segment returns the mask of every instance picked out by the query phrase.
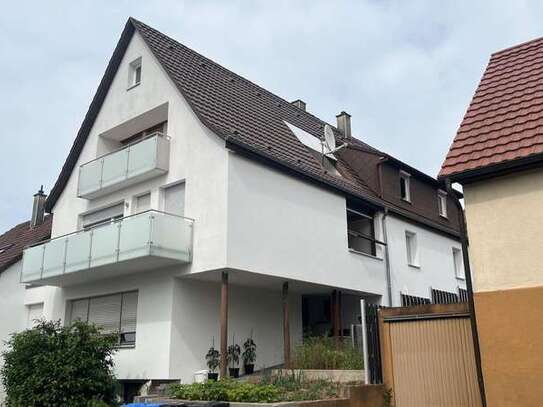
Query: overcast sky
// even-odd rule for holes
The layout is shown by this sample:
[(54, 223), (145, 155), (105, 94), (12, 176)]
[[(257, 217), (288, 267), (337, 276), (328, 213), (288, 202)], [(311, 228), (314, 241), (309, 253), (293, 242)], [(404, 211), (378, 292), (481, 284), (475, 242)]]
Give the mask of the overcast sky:
[(351, 113), (355, 136), (434, 176), (437, 172), (484, 69), (491, 52), (543, 35), (543, 2), (537, 1), (314, 1), (245, 1), (71, 1), (4, 2), (0, 19), (0, 179), (2, 195), (0, 201), (0, 232), (30, 217), (32, 194), (43, 184), (47, 193), (53, 186), (128, 16), (133, 16), (288, 100), (303, 98), (309, 111), (334, 124), (336, 114), (343, 110)]

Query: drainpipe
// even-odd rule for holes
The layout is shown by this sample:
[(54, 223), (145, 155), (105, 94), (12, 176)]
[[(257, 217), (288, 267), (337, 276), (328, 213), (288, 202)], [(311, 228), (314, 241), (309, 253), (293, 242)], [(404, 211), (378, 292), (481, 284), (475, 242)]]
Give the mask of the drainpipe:
[(468, 293), (468, 303), (470, 314), (470, 319), (476, 363), (479, 388), (481, 395), (481, 399), (483, 407), (487, 407), (484, 382), (481, 363), (481, 356), (478, 331), (476, 321), (476, 316), (474, 304), (472, 283), (471, 270), (468, 251), (469, 243), (466, 226), (465, 212), (458, 198), (451, 185), (450, 179), (446, 179), (445, 182), (447, 192), (452, 198), (459, 211), (460, 237), (461, 241), (465, 275), (466, 279), (466, 285)]
[(386, 277), (387, 290), (388, 296), (388, 305), (392, 307), (392, 292), (391, 271), (390, 264), (389, 251), (387, 233), (386, 222), (386, 218), (388, 214), (388, 208), (384, 208), (384, 213), (382, 217), (382, 223), (383, 237), (385, 252)]

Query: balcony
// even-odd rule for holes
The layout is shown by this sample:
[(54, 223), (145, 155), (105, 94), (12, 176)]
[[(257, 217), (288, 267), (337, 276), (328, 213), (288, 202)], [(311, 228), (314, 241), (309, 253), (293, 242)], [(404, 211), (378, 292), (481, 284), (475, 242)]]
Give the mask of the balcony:
[(24, 249), (21, 282), (42, 285), (64, 286), (141, 271), (150, 270), (170, 265), (190, 263), (192, 255), (192, 238), (193, 220), (179, 216), (151, 210), (69, 234)]
[(93, 199), (105, 195), (115, 190), (120, 189), (163, 174), (168, 171), (169, 163), (169, 139), (161, 133), (155, 133), (143, 139), (130, 144), (125, 147), (102, 156), (80, 166), (78, 184), (78, 198)]

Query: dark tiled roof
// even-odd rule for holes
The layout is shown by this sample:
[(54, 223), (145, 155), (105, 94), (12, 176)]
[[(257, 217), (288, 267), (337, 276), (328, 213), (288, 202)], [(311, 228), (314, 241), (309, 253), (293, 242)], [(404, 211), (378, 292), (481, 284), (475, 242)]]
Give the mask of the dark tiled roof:
[(29, 221), (19, 224), (0, 236), (0, 273), (16, 262), (21, 259), (24, 247), (36, 243), (40, 241), (49, 239), (51, 233), (52, 215), (47, 215), (41, 225), (31, 228)]
[[(142, 37), (200, 120), (215, 133), (226, 140), (227, 146), (239, 148), (285, 167), (303, 176), (379, 206), (390, 206), (377, 195), (357, 172), (339, 154), (337, 166), (340, 176), (325, 171), (320, 161), (291, 131), (285, 121), (319, 138), (323, 136), (325, 122), (268, 91), (236, 74), (143, 23), (131, 18), (127, 23), (82, 125), (59, 177), (49, 196), (46, 209), (50, 211), (65, 185), (75, 165), (109, 87), (134, 31), (139, 32)], [(350, 139), (351, 144), (379, 152), (361, 141)], [(337, 129), (333, 128), (339, 143), (343, 142), (343, 136)], [(456, 234), (455, 230), (448, 229), (446, 232)]]
[(460, 178), (476, 171), (496, 169), (506, 164), (510, 166), (527, 158), (533, 158), (543, 153), (543, 37), (493, 54), (466, 113), (440, 172), (439, 176)]

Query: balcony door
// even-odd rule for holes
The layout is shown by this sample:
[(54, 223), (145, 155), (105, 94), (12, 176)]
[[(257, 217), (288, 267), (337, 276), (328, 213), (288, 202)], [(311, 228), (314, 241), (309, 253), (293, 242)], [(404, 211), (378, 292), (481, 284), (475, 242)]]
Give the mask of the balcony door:
[(164, 212), (180, 216), (184, 216), (185, 194), (185, 183), (178, 183), (164, 188)]

